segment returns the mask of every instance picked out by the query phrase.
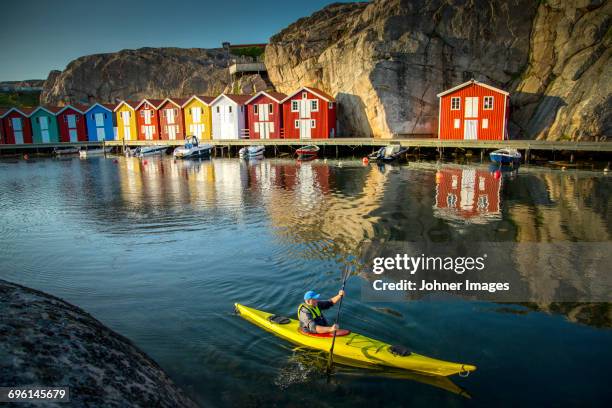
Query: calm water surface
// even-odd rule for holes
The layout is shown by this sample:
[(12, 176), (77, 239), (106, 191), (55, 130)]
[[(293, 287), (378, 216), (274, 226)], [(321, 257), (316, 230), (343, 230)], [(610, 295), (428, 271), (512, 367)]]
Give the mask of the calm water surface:
[[(413, 379), (344, 368), (330, 381), (312, 365), (312, 357), (232, 314), (234, 301), (293, 316), (305, 289), (315, 288), (330, 296), (338, 290), (343, 261), (359, 252), (360, 241), (371, 239), (448, 242), (466, 240), (528, 242), (581, 241), (609, 242), (612, 211), (610, 205), (611, 179), (601, 174), (522, 168), (517, 175), (496, 179), (485, 166), (425, 163), (381, 169), (352, 160), (302, 163), (271, 159), (249, 164), (233, 158), (191, 163), (152, 159), (145, 164), (137, 159), (76, 159), (0, 162), (0, 277), (45, 291), (78, 305), (146, 351), (198, 402), (220, 406), (367, 406), (374, 407), (431, 406), (603, 405), (611, 400), (608, 369), (612, 363), (612, 335), (609, 303), (576, 312), (575, 305), (529, 307), (469, 301), (426, 301), (371, 303), (360, 301), (361, 277), (350, 278), (342, 321), (354, 330), (391, 343), (406, 344), (422, 354), (478, 365), (478, 371), (468, 378), (452, 378), (466, 392), (459, 396), (446, 382), (438, 387)], [(463, 205), (469, 198), (475, 180), (484, 180), (486, 193)], [(445, 180), (459, 180), (461, 191), (454, 198), (445, 192)]]

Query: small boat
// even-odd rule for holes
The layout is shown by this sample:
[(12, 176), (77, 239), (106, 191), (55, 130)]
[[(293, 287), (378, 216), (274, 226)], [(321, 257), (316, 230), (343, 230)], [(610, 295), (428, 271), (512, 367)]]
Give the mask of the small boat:
[[(339, 329), (335, 341), (334, 356), (377, 367), (381, 366), (439, 376), (448, 376), (458, 374), (465, 376), (477, 369), (474, 365), (451, 362), (437, 359), (418, 354), (401, 345), (392, 345), (346, 330), (341, 333)], [(333, 337), (330, 333), (322, 334), (313, 334), (304, 332), (299, 329), (298, 321), (286, 317), (275, 315), (236, 303), (235, 310), (244, 319), (278, 336), (295, 344), (324, 352), (329, 352)]]
[(67, 148), (55, 148), (52, 152), (56, 155), (74, 155), (79, 154), (80, 150), (79, 148), (75, 147), (69, 147)]
[(298, 159), (303, 160), (314, 158), (317, 156), (320, 149), (318, 146), (314, 145), (309, 145), (301, 147), (295, 151), (298, 157)]
[(167, 146), (159, 145), (152, 145), (150, 146), (146, 146), (140, 147), (136, 149), (137, 151), (135, 154), (136, 157), (141, 157), (158, 154), (162, 154), (162, 155), (166, 152), (167, 148)]
[(181, 159), (204, 158), (208, 158), (210, 157), (213, 146), (208, 144), (200, 145), (198, 140), (196, 136), (188, 136), (184, 145), (176, 148), (173, 152), (174, 158)]
[(81, 150), (79, 151), (79, 155), (81, 158), (85, 158), (90, 156), (103, 155), (104, 155), (111, 152), (111, 148), (109, 147), (104, 149), (102, 148), (91, 149)]
[(494, 151), (489, 154), (490, 158), (492, 162), (503, 164), (518, 164), (522, 156), (520, 152), (515, 149), (503, 148)]
[(378, 160), (388, 162), (393, 161), (399, 158), (403, 154), (409, 150), (406, 148), (402, 149), (399, 144), (393, 144), (382, 147), (376, 152), (368, 156), (369, 159), (374, 160)]
[(244, 147), (239, 150), (239, 157), (242, 158), (248, 159), (255, 158), (263, 158), (265, 150), (265, 146), (262, 146), (254, 145), (252, 146)]

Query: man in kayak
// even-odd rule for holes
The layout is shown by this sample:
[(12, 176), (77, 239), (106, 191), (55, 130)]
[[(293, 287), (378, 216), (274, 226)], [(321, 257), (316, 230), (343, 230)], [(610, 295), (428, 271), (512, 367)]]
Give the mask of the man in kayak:
[(298, 317), (300, 328), (306, 332), (315, 333), (332, 333), (340, 328), (336, 324), (330, 326), (321, 311), (333, 307), (344, 295), (344, 291), (340, 290), (336, 296), (328, 300), (319, 300), (320, 296), (321, 295), (311, 290), (305, 293), (304, 298), (304, 303), (300, 304), (298, 308)]

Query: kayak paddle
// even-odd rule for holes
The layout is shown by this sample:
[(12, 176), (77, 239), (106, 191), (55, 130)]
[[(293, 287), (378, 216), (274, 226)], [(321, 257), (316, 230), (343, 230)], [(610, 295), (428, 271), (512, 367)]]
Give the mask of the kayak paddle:
[[(332, 342), (329, 354), (328, 369), (328, 373), (330, 372), (333, 364), (333, 354), (336, 337), (337, 331), (334, 331), (333, 335)], [(344, 292), (346, 282), (350, 273), (350, 268), (346, 266), (341, 289)], [(339, 303), (338, 308), (335, 324), (339, 324), (341, 308), (343, 299), (344, 299), (344, 294), (340, 299)]]

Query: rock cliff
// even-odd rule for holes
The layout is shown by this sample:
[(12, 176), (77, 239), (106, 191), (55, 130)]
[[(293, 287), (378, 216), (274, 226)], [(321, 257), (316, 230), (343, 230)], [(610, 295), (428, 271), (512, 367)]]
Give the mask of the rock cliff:
[[(107, 328), (84, 311), (57, 298), (25, 287), (0, 280), (0, 376), (2, 386), (62, 386), (70, 388), (70, 406), (86, 407), (196, 407), (197, 405), (182, 393), (157, 364), (125, 338)], [(42, 403), (42, 406), (65, 406), (63, 403)], [(40, 404), (26, 404), (23, 406), (41, 406)]]
[(265, 54), (269, 77), (279, 91), (287, 92), (303, 84), (317, 86), (338, 97), (340, 132), (345, 135), (384, 137), (400, 134), (435, 134), (437, 130), (437, 93), (472, 78), (509, 90), (513, 96), (511, 136), (516, 137), (558, 139), (589, 139), (609, 134), (612, 126), (610, 97), (612, 84), (609, 66), (610, 18), (612, 3), (599, 0), (551, 1), (513, 0), (460, 2), (448, 0), (378, 0), (368, 3), (333, 4), (307, 18), (300, 19), (272, 38)]
[[(438, 93), (473, 78), (511, 91), (511, 138), (590, 140), (612, 135), (612, 80), (610, 57), (612, 2), (603, 0), (468, 0), (377, 0), (368, 3), (336, 3), (297, 21), (272, 37), (265, 51), (265, 60), (270, 81), (278, 91), (288, 93), (303, 85), (317, 86), (337, 97), (339, 104), (339, 134), (346, 136), (392, 137), (396, 135), (437, 135)], [(53, 104), (93, 101), (111, 102), (118, 99), (218, 93), (225, 90), (235, 93), (250, 93), (270, 86), (258, 74), (230, 83), (227, 68), (227, 56), (222, 49), (145, 48), (82, 57), (70, 63), (64, 72), (52, 72), (45, 84), (41, 101)]]
[(137, 50), (124, 50), (114, 53), (98, 54), (81, 57), (69, 63), (64, 72), (52, 71), (44, 85), (44, 89), (41, 95), (41, 103), (46, 104), (61, 105), (78, 102), (113, 102), (123, 99), (162, 98), (172, 96), (176, 97), (194, 95), (215, 95), (227, 90), (249, 93), (267, 88), (266, 82), (258, 75), (243, 76), (238, 85), (232, 83), (227, 67), (229, 58), (236, 58), (227, 55), (223, 49), (142, 48)]

